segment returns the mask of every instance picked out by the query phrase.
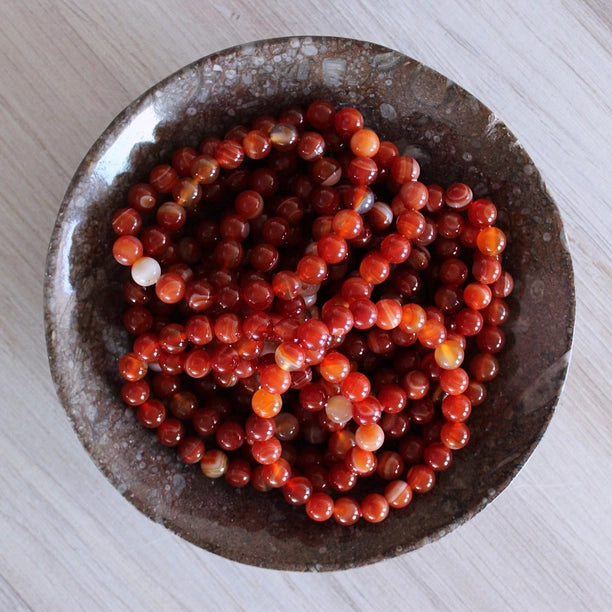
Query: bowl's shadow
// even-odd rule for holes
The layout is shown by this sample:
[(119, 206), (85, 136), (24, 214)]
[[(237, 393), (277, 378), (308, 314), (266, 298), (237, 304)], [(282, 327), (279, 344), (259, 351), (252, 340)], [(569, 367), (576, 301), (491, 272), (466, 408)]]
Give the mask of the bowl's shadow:
[[(59, 396), (84, 446), (115, 487), (141, 511), (199, 546), (229, 558), (254, 565), (283, 569), (337, 569), (360, 565), (408, 551), (438, 537), (470, 518), (503, 490), (531, 454), (549, 422), (564, 381), (572, 337), (574, 313), (573, 274), (560, 217), (532, 161), (503, 124), (475, 98), (439, 74), (394, 51), (366, 43), (337, 38), (288, 38), (242, 46), (202, 59), (170, 77), (139, 98), (113, 122), (89, 152), (68, 188), (50, 244), (45, 291), (45, 314), (51, 370)], [(205, 135), (221, 135), (229, 126), (294, 103), (301, 104), (323, 97), (338, 105), (357, 105), (369, 125), (419, 160), (424, 181), (469, 183), (477, 195), (491, 197), (500, 209), (499, 224), (510, 237), (504, 263), (515, 278), (508, 346), (500, 358), (502, 375), (489, 385), (489, 398), (469, 419), (473, 436), (468, 447), (457, 453), (452, 467), (441, 475), (434, 491), (415, 500), (406, 510), (393, 512), (383, 524), (342, 528), (332, 522), (316, 525), (273, 493), (264, 495), (206, 479), (195, 468), (182, 465), (148, 430), (142, 429), (120, 399), (116, 361), (129, 343), (121, 326), (121, 276), (109, 252), (113, 237), (109, 221), (113, 210), (123, 205), (129, 185), (146, 177), (148, 170), (179, 146), (197, 145)]]

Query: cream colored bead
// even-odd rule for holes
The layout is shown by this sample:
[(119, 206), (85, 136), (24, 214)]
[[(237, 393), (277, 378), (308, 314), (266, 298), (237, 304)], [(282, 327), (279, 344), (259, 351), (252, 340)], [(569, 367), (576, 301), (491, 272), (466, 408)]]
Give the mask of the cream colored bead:
[(134, 281), (139, 285), (145, 287), (153, 285), (157, 282), (161, 275), (161, 268), (159, 262), (153, 258), (149, 257), (141, 257), (131, 266), (131, 274)]

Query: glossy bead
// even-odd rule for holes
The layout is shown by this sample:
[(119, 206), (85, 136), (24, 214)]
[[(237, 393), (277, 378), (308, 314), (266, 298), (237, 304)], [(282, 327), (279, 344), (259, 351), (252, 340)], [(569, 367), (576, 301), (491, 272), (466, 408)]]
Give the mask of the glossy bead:
[(177, 446), (177, 452), (180, 460), (187, 464), (194, 464), (199, 462), (204, 455), (205, 450), (204, 445), (201, 439), (195, 436), (185, 436), (179, 443)]
[(161, 401), (151, 398), (138, 406), (136, 414), (137, 419), (144, 427), (152, 429), (157, 427), (166, 419), (166, 410), (164, 405)]
[(502, 350), (505, 344), (505, 334), (503, 330), (497, 326), (485, 325), (476, 336), (476, 343), (481, 352), (495, 354)]
[(467, 420), (471, 412), (471, 403), (468, 397), (462, 394), (456, 395), (447, 395), (442, 401), (441, 408), (443, 416), (449, 421), (458, 422), (463, 422)]
[(492, 284), (500, 278), (502, 271), (501, 262), (492, 256), (482, 255), (478, 257), (475, 256), (472, 266), (472, 273), (475, 279), (480, 282), (487, 285)]
[(399, 325), (400, 329), (409, 333), (415, 333), (420, 331), (425, 325), (427, 318), (425, 311), (420, 305), (413, 303), (407, 303), (402, 306), (402, 318)]
[(368, 128), (362, 128), (353, 132), (350, 139), (350, 147), (353, 154), (360, 157), (371, 158), (377, 154), (380, 148), (380, 141), (376, 132)]
[(278, 460), (271, 463), (262, 465), (261, 470), (262, 477), (267, 484), (272, 488), (280, 488), (284, 486), (291, 477), (292, 471), (290, 463), (281, 456)]
[(507, 302), (500, 298), (493, 298), (488, 306), (484, 309), (482, 311), (484, 322), (489, 325), (502, 325), (508, 320), (509, 314), (509, 308)]
[(419, 210), (423, 209), (428, 202), (429, 192), (426, 186), (422, 183), (418, 181), (410, 181), (402, 184), (397, 196), (406, 209)]
[(121, 388), (121, 395), (124, 402), (131, 406), (138, 406), (144, 403), (149, 398), (150, 390), (148, 383), (143, 379), (135, 381), (126, 381)]
[(419, 342), (426, 348), (434, 349), (446, 339), (446, 330), (445, 325), (434, 319), (427, 319), (421, 328), (416, 332)]
[(440, 441), (451, 450), (458, 450), (464, 447), (468, 443), (470, 436), (470, 432), (468, 426), (462, 422), (447, 422), (442, 427), (440, 431)]
[(234, 451), (241, 447), (245, 440), (245, 435), (244, 428), (238, 422), (230, 420), (222, 421), (215, 431), (215, 440), (221, 449), (227, 451)]
[(291, 373), (281, 368), (276, 364), (272, 364), (260, 370), (260, 382), (263, 388), (274, 394), (283, 394), (291, 387)]
[(178, 173), (171, 165), (165, 164), (161, 164), (154, 167), (149, 174), (149, 184), (159, 193), (164, 193), (162, 194), (170, 193), (178, 177)]
[(334, 505), (333, 499), (328, 494), (321, 492), (315, 492), (310, 495), (305, 504), (306, 514), (314, 521), (319, 522), (323, 522), (329, 519), (333, 515)]
[(224, 140), (218, 144), (214, 152), (214, 157), (221, 168), (227, 170), (237, 168), (242, 162), (244, 158), (244, 150), (241, 144), (228, 140)]
[(173, 447), (178, 445), (185, 435), (185, 427), (181, 421), (175, 418), (167, 418), (158, 426), (156, 432), (159, 442), (163, 445), (169, 447)]
[(387, 450), (382, 452), (379, 456), (377, 470), (377, 474), (382, 478), (389, 481), (398, 478), (404, 470), (404, 461), (400, 454), (395, 451)]
[(400, 213), (396, 220), (396, 227), (398, 232), (404, 237), (409, 240), (415, 240), (425, 231), (426, 225), (425, 217), (417, 210), (407, 210), (407, 211)]
[(384, 495), (390, 507), (397, 509), (403, 508), (408, 506), (412, 500), (412, 490), (406, 481), (397, 479), (387, 484), (384, 491)]
[(167, 304), (174, 304), (181, 301), (185, 293), (186, 285), (182, 277), (175, 273), (169, 272), (160, 276), (155, 287), (157, 297), (163, 302)]
[(306, 119), (315, 130), (324, 130), (333, 126), (334, 122), (335, 108), (328, 100), (316, 100), (311, 102), (306, 111)]
[(496, 227), (486, 227), (481, 229), (477, 236), (476, 243), (479, 250), (482, 254), (494, 257), (501, 254), (505, 249), (507, 240), (504, 232), (500, 229)]
[(382, 413), (382, 407), (379, 400), (371, 395), (363, 400), (353, 403), (353, 419), (360, 425), (364, 425), (376, 423), (380, 420)]
[(203, 474), (209, 478), (216, 479), (226, 475), (230, 464), (227, 454), (221, 450), (217, 449), (211, 449), (204, 453), (200, 460), (200, 467)]
[(293, 149), (297, 145), (298, 139), (298, 131), (296, 126), (290, 123), (278, 123), (272, 127), (268, 134), (272, 147), (280, 151), (287, 151)]
[(155, 189), (151, 185), (144, 183), (133, 185), (129, 190), (127, 196), (128, 205), (140, 213), (145, 213), (153, 211), (158, 202), (158, 195)]
[(353, 316), (355, 329), (366, 330), (372, 328), (377, 323), (378, 315), (378, 309), (376, 304), (367, 298), (360, 298), (352, 301), (349, 308)]
[(305, 504), (312, 494), (313, 490), (312, 484), (309, 479), (303, 476), (292, 476), (282, 487), (282, 492), (283, 496), (288, 503), (295, 506), (300, 506)]
[(496, 298), (505, 298), (509, 296), (512, 292), (514, 287), (514, 280), (511, 274), (506, 271), (502, 271), (500, 276), (490, 287), (492, 292), (492, 296)]
[[(353, 158), (349, 163), (346, 172), (348, 179), (353, 183), (357, 185), (367, 186), (375, 182), (378, 175), (378, 168), (376, 162), (368, 157), (363, 156)], [(352, 207), (357, 210), (357, 205)]]
[(125, 354), (119, 359), (118, 368), (119, 373), (124, 380), (132, 382), (138, 381), (144, 378), (148, 370), (147, 363), (137, 355), (134, 353), (130, 352)]
[(427, 446), (424, 451), (424, 461), (429, 467), (435, 471), (442, 471), (450, 467), (453, 457), (451, 449), (438, 441)]
[(487, 199), (478, 199), (472, 201), (469, 205), (467, 211), (469, 221), (474, 227), (481, 228), (492, 226), (495, 222), (497, 217), (497, 208), (494, 203)]
[(267, 243), (261, 243), (254, 246), (249, 253), (249, 262), (255, 269), (261, 272), (268, 272), (273, 270), (277, 266), (279, 259), (279, 254), (278, 250), (274, 245)]
[(313, 161), (320, 158), (325, 154), (326, 144), (322, 135), (316, 132), (304, 132), (301, 136), (297, 145), (296, 150), (299, 157), (307, 161)]
[(342, 462), (338, 461), (331, 466), (328, 472), (328, 480), (332, 489), (339, 492), (346, 492), (352, 489), (357, 483), (359, 477)]
[(497, 376), (499, 372), (499, 363), (497, 359), (493, 354), (487, 353), (478, 353), (471, 359), (469, 368), (471, 373), (475, 380), (482, 382), (488, 382)]
[(282, 342), (276, 349), (274, 355), (276, 364), (279, 368), (288, 372), (298, 371), (304, 368), (305, 364), (305, 352), (297, 343), (291, 342)]
[(367, 282), (376, 285), (384, 282), (388, 278), (390, 271), (390, 266), (389, 261), (380, 254), (376, 252), (370, 252), (363, 258), (359, 267), (359, 271), (362, 278)]
[(463, 183), (455, 183), (447, 187), (444, 193), (444, 199), (446, 204), (451, 208), (460, 210), (468, 207), (473, 198), (473, 194), (471, 188), (467, 185)]
[(334, 119), (334, 128), (339, 135), (345, 137), (349, 137), (359, 130), (364, 127), (364, 120), (363, 116), (356, 108), (350, 107), (339, 109), (335, 114)]
[(409, 156), (398, 156), (393, 159), (391, 166), (391, 175), (394, 181), (398, 184), (403, 184), (417, 180), (420, 174), (420, 167), (417, 161), (413, 158)]
[(296, 268), (297, 275), (303, 283), (310, 284), (317, 284), (322, 282), (326, 279), (328, 272), (327, 265), (324, 259), (316, 255), (304, 255), (299, 261)]
[(134, 235), (138, 233), (142, 226), (142, 218), (140, 214), (136, 209), (127, 207), (119, 209), (112, 215), (111, 223), (113, 230), (117, 235)]
[(273, 436), (265, 440), (255, 440), (251, 447), (251, 453), (254, 460), (261, 464), (270, 464), (280, 459), (282, 448), (280, 441), (275, 437)]
[(370, 523), (380, 523), (389, 515), (389, 504), (387, 500), (383, 495), (376, 493), (368, 493), (363, 499), (360, 505), (363, 519)]
[(347, 467), (360, 476), (368, 476), (376, 472), (377, 462), (376, 455), (371, 451), (366, 450), (356, 446), (348, 451), (345, 458), (345, 463)]
[(450, 395), (458, 395), (464, 393), (467, 389), (469, 385), (469, 377), (467, 373), (464, 369), (459, 367), (452, 369), (445, 369), (441, 373), (439, 381), (441, 389), (446, 393)]
[(313, 181), (318, 184), (324, 186), (332, 186), (337, 184), (340, 180), (342, 176), (342, 169), (338, 161), (333, 158), (324, 156), (313, 161), (310, 166), (309, 174)]
[(355, 441), (356, 445), (364, 450), (372, 451), (376, 451), (383, 445), (385, 438), (384, 432), (379, 424), (375, 423), (370, 423), (368, 424), (358, 426), (355, 432)]
[(115, 260), (122, 265), (127, 266), (132, 266), (137, 261), (142, 258), (143, 252), (143, 246), (141, 241), (137, 237), (130, 235), (122, 235), (117, 238), (113, 244), (112, 251)]
[(403, 318), (403, 309), (399, 302), (393, 299), (381, 299), (376, 303), (377, 315), (376, 324), (380, 329), (389, 330), (398, 327)]
[(345, 260), (348, 255), (348, 246), (345, 240), (334, 234), (327, 234), (320, 238), (317, 243), (317, 251), (319, 256), (328, 264), (337, 264)]
[(391, 263), (396, 264), (400, 264), (407, 260), (412, 249), (411, 242), (400, 234), (398, 233), (389, 233), (382, 241), (380, 247), (380, 254)]
[(453, 370), (457, 368), (462, 364), (464, 357), (464, 350), (458, 342), (454, 340), (447, 340), (436, 346), (434, 353), (436, 363), (441, 368), (445, 370)]
[(332, 230), (340, 237), (348, 240), (356, 238), (363, 232), (363, 220), (360, 214), (353, 210), (348, 209), (344, 209), (337, 212), (334, 216), (332, 222)]
[(263, 418), (270, 418), (276, 416), (280, 411), (282, 407), (282, 396), (279, 394), (273, 394), (262, 388), (258, 390), (253, 394), (251, 403), (253, 411), (259, 416)]
[(405, 408), (407, 400), (407, 395), (404, 389), (400, 386), (396, 384), (385, 384), (378, 392), (377, 396), (383, 410), (389, 414), (395, 414), (400, 412)]
[(407, 473), (406, 480), (413, 492), (422, 494), (432, 490), (435, 484), (435, 474), (433, 469), (428, 465), (419, 464), (412, 467)]
[(251, 478), (251, 467), (247, 461), (238, 457), (235, 457), (228, 460), (228, 465), (224, 475), (225, 480), (232, 486), (238, 488), (246, 486), (249, 482)]
[(343, 526), (350, 526), (356, 524), (359, 520), (361, 516), (361, 510), (359, 504), (354, 498), (346, 496), (341, 496), (334, 501), (333, 519), (339, 524)]
[(474, 336), (479, 333), (483, 326), (484, 318), (480, 311), (470, 308), (464, 308), (457, 313), (454, 318), (455, 327), (458, 332), (464, 336), (468, 336), (469, 337)]
[(242, 140), (242, 146), (247, 157), (254, 160), (260, 160), (265, 158), (271, 151), (271, 142), (268, 134), (262, 130), (258, 129), (254, 129), (245, 134)]
[(332, 383), (339, 383), (346, 379), (350, 371), (350, 364), (348, 358), (341, 353), (333, 351), (329, 353), (325, 356), (320, 364), (319, 369), (321, 376), (326, 380)]
[(172, 166), (179, 176), (190, 176), (191, 166), (198, 153), (193, 147), (181, 147), (174, 152), (172, 156)]
[(353, 371), (355, 372), (349, 372), (341, 383), (340, 390), (343, 396), (352, 402), (361, 401), (368, 397), (371, 390), (371, 386), (369, 378), (361, 372)]
[(325, 412), (328, 418), (333, 422), (342, 425), (346, 424), (352, 417), (353, 413), (353, 405), (351, 401), (342, 395), (335, 395), (326, 400), (325, 407)]

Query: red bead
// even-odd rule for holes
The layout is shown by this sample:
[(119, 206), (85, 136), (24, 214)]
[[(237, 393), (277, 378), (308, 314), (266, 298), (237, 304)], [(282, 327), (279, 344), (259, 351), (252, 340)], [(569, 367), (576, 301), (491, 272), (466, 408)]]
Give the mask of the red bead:
[(346, 526), (353, 525), (358, 522), (361, 516), (361, 510), (357, 501), (351, 497), (343, 496), (335, 499), (333, 514), (334, 520), (341, 525)]
[(361, 508), (362, 516), (367, 522), (374, 523), (380, 523), (389, 515), (389, 504), (387, 500), (383, 495), (376, 493), (368, 493), (361, 502)]
[(433, 469), (428, 465), (419, 464), (414, 466), (408, 471), (406, 479), (412, 490), (417, 493), (425, 493), (431, 491), (435, 484), (435, 474)]
[(321, 492), (315, 492), (310, 495), (305, 504), (306, 512), (311, 519), (317, 522), (323, 522), (329, 519), (333, 515), (334, 505), (333, 499), (328, 494)]

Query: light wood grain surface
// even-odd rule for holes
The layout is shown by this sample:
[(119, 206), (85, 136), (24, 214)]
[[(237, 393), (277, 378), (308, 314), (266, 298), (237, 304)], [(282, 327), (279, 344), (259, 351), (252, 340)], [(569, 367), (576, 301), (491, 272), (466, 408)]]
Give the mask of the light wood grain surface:
[[(611, 449), (610, 386), (611, 208), (612, 7), (606, 0), (549, 0), (409, 2), (336, 0), (332, 3), (311, 0), (194, 2), (186, 0), (1, 0), (0, 5), (0, 364), (2, 421), (0, 428), (0, 610), (608, 610), (612, 609)], [(412, 553), (371, 566), (337, 573), (283, 573), (243, 566), (194, 547), (142, 516), (98, 472), (76, 437), (56, 397), (48, 370), (42, 315), (42, 284), (46, 249), (58, 208), (73, 172), (94, 140), (120, 110), (155, 82), (197, 58), (240, 42), (293, 34), (339, 35), (373, 41), (397, 49), (441, 72), (478, 97), (506, 122), (534, 159), (562, 213), (575, 266), (577, 303), (574, 349), (565, 389), (550, 427), (531, 459), (506, 491), (473, 520), (437, 542)]]

